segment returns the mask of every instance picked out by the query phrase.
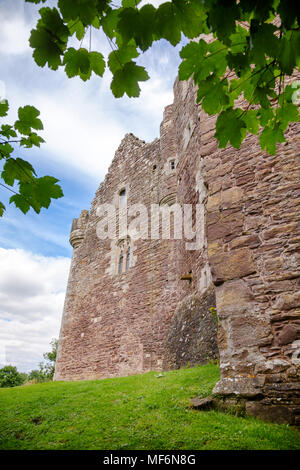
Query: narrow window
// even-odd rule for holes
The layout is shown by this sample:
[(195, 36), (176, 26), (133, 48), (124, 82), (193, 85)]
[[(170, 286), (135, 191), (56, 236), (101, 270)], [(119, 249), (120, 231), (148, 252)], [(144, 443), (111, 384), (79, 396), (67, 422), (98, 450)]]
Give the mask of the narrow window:
[(118, 269), (119, 274), (123, 272), (123, 258), (124, 260), (123, 248), (121, 248), (119, 259), (119, 271)]
[(126, 272), (130, 267), (130, 246), (128, 246), (126, 256)]
[(124, 189), (122, 189), (119, 194), (119, 204), (120, 206), (124, 206), (126, 202), (126, 190)]

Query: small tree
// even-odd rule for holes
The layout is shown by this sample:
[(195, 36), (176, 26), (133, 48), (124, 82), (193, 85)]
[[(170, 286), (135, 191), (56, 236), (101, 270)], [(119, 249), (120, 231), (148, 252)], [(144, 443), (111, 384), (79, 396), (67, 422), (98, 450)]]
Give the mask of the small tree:
[(51, 351), (43, 354), (43, 356), (46, 361), (46, 363), (41, 363), (40, 366), (40, 370), (44, 370), (43, 371), (48, 380), (52, 380), (54, 375), (55, 367), (57, 352), (58, 344), (58, 340), (53, 338), (50, 344), (52, 347)]
[(23, 384), (25, 380), (24, 374), (18, 372), (16, 367), (10, 365), (3, 367), (0, 371), (0, 386), (1, 388), (8, 387), (13, 387), (18, 386)]
[(58, 340), (53, 338), (50, 344), (52, 347), (51, 351), (43, 354), (43, 356), (46, 362), (39, 362), (39, 370), (32, 370), (29, 374), (27, 379), (32, 380), (38, 383), (50, 381), (52, 380), (54, 375), (56, 358), (58, 345)]

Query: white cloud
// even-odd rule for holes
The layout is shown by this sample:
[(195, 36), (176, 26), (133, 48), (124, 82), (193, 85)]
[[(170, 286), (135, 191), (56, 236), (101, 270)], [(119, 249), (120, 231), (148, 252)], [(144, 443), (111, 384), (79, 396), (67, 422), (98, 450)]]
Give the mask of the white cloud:
[[(32, 5), (16, 0), (17, 7), (14, 11), (9, 1), (5, 0), (4, 5), (0, 10), (4, 17), (1, 24), (0, 37), (0, 54), (5, 62), (5, 77), (0, 78), (5, 81), (7, 98), (10, 102), (11, 110), (9, 117), (15, 117), (17, 107), (29, 104), (36, 106), (40, 111), (45, 130), (43, 136), (47, 143), (42, 146), (42, 152), (47, 152), (47, 157), (53, 161), (67, 167), (79, 177), (81, 173), (100, 182), (105, 175), (120, 142), (126, 133), (131, 132), (147, 142), (159, 136), (159, 125), (162, 119), (164, 107), (173, 101), (172, 90), (172, 82), (175, 77), (177, 66), (176, 51), (165, 42), (162, 46), (157, 43), (140, 57), (141, 65), (145, 65), (151, 77), (149, 81), (141, 84), (141, 96), (137, 99), (124, 97), (120, 99), (114, 98), (110, 89), (111, 74), (108, 70), (102, 79), (95, 77), (84, 83), (78, 77), (68, 80), (62, 68), (55, 72), (37, 66), (29, 55), (20, 61), (16, 55), (28, 51), (32, 54), (32, 50), (28, 44), (30, 29), (35, 26), (38, 16), (37, 9)], [(92, 39), (92, 49), (99, 50), (106, 55), (111, 51), (103, 33), (94, 31)], [(152, 1), (157, 6), (161, 1)]]
[(15, 2), (14, 9), (8, 7), (7, 4), (0, 6), (1, 21), (0, 36), (0, 53), (7, 55), (17, 55), (27, 53), (31, 53), (31, 51), (28, 40), (32, 26), (29, 22), (26, 22), (24, 14), (24, 2)]
[(70, 258), (54, 258), (39, 256), (23, 250), (15, 249), (8, 250), (0, 248), (0, 356), (1, 366), (5, 363), (12, 363), (17, 366), (19, 370), (27, 371), (37, 367), (39, 361), (43, 360), (42, 354), (50, 349), (49, 344), (52, 338), (58, 337), (68, 274), (70, 262)]

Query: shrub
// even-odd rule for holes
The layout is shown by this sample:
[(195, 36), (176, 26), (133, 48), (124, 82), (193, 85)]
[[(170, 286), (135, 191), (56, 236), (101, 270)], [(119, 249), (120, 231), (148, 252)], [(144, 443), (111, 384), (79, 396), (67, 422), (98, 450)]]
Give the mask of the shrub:
[(24, 374), (22, 374), (18, 372), (16, 367), (10, 365), (3, 367), (0, 371), (0, 386), (1, 388), (8, 387), (13, 387), (18, 386), (23, 384), (25, 380)]

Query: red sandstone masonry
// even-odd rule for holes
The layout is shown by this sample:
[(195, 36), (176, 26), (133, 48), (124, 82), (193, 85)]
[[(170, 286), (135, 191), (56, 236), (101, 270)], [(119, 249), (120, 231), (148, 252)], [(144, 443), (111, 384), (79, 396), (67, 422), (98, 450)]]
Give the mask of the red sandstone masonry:
[[(198, 340), (215, 334), (213, 323), (205, 324), (208, 317), (207, 293), (215, 286), (217, 311), (219, 316), (218, 335), (221, 378), (214, 391), (225, 397), (238, 396), (250, 400), (246, 407), (248, 413), (284, 422), (298, 423), (300, 413), (298, 352), (300, 335), (300, 228), (299, 219), (300, 197), (299, 124), (290, 125), (287, 143), (280, 145), (275, 158), (261, 151), (256, 136), (248, 136), (238, 151), (230, 147), (219, 149), (213, 136), (215, 119), (206, 115), (196, 103), (193, 82), (176, 82), (174, 86), (174, 103), (166, 108), (160, 138), (149, 145), (128, 134), (120, 145), (107, 176), (97, 192), (88, 219), (85, 212), (71, 233), (71, 238), (80, 242), (74, 250), (63, 319), (55, 378), (59, 380), (107, 377), (182, 366), (196, 358), (199, 364), (205, 359)], [(96, 206), (103, 202), (111, 202), (122, 187), (128, 188), (128, 203), (143, 203), (149, 208), (151, 203), (159, 203), (174, 194), (178, 203), (202, 204), (201, 221), (202, 239), (198, 251), (186, 251), (184, 241), (140, 240), (134, 242), (135, 265), (124, 275), (109, 275), (111, 245), (109, 241), (100, 241), (96, 235)], [(176, 172), (167, 173), (169, 158), (176, 159)], [(215, 342), (207, 343), (206, 355), (215, 356)], [(180, 278), (191, 272), (191, 282)], [(198, 325), (194, 322), (198, 311), (199, 315)]]

